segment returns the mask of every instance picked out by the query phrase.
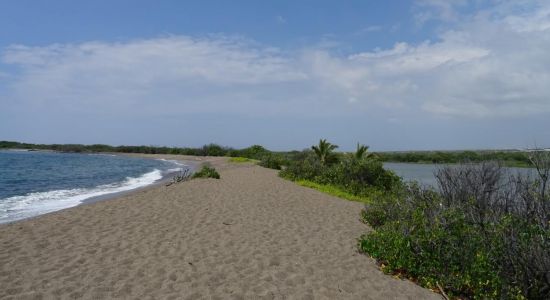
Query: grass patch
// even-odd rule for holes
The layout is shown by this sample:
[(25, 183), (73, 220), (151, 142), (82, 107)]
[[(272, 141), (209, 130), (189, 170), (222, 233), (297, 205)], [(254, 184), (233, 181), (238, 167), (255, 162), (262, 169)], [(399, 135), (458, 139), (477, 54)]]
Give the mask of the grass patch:
[(368, 197), (362, 196), (358, 196), (345, 191), (338, 187), (333, 185), (324, 184), (320, 184), (312, 181), (306, 180), (298, 180), (294, 182), (298, 184), (298, 185), (314, 189), (327, 194), (348, 200), (353, 201), (365, 203), (369, 203), (372, 201)]
[(229, 160), (229, 162), (236, 163), (248, 163), (246, 162), (257, 163), (258, 161), (258, 160), (242, 157), (231, 157)]

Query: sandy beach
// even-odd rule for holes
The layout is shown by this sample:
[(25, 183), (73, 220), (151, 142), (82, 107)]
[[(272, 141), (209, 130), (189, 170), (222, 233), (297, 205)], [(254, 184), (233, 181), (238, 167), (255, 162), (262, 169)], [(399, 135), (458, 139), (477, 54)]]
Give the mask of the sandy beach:
[[(203, 158), (183, 157), (197, 162), (208, 161), (218, 169), (222, 179), (197, 179), (168, 186), (160, 185), (126, 194), (118, 198), (79, 206), (34, 218), (0, 226), (0, 299), (268, 299), (442, 299), (439, 295), (405, 280), (396, 279), (381, 272), (373, 260), (357, 251), (357, 238), (370, 228), (358, 220), (362, 204), (339, 199), (279, 178), (276, 171), (245, 163), (228, 163), (226, 158)], [(179, 160), (183, 156), (149, 156)]]

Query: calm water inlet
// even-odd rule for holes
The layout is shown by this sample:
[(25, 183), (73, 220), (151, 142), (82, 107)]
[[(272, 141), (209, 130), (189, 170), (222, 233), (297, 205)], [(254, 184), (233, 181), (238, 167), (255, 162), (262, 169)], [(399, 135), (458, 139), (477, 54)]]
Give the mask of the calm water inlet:
[[(393, 171), (405, 181), (416, 181), (422, 185), (437, 187), (437, 182), (435, 176), (436, 172), (447, 165), (441, 164), (424, 164), (402, 163), (388, 163), (384, 163), (384, 167), (389, 170)], [(534, 169), (530, 168), (504, 168), (509, 172), (513, 174), (517, 174), (518, 173), (524, 175), (535, 176)]]

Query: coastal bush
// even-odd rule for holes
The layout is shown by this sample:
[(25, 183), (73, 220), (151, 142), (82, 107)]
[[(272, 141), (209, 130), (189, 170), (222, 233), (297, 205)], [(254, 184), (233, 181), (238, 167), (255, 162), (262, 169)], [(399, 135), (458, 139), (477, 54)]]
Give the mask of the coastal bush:
[(195, 172), (192, 177), (195, 178), (209, 178), (220, 179), (220, 176), (216, 169), (207, 165), (204, 165), (199, 172)]
[(528, 152), (516, 151), (434, 151), (415, 151), (411, 152), (380, 152), (375, 154), (383, 161), (386, 162), (398, 162), (421, 163), (438, 163), (442, 164), (470, 162), (497, 161), (501, 161), (507, 166), (511, 166), (528, 167), (533, 166), (529, 159)]
[(219, 145), (215, 144), (211, 144), (205, 145), (199, 150), (200, 156), (225, 156), (230, 150), (230, 149), (223, 147)]
[(287, 165), (287, 162), (282, 155), (272, 154), (267, 154), (269, 155), (264, 155), (262, 159), (260, 160), (259, 165), (263, 167), (272, 169), (281, 170), (284, 165)]
[(254, 145), (247, 148), (242, 149), (238, 150), (231, 150), (228, 154), (228, 156), (235, 157), (243, 157), (257, 160), (261, 160), (264, 156), (271, 154), (271, 152), (262, 146), (258, 145)]
[[(493, 255), (489, 255), (485, 247), (483, 238), (473, 227), (468, 225), (460, 211), (450, 209), (444, 210), (440, 209), (438, 204), (440, 200), (438, 194), (420, 189), (410, 189), (405, 199), (398, 201), (387, 201), (384, 206), (380, 206), (372, 211), (367, 210), (364, 216), (376, 231), (362, 237), (359, 245), (362, 250), (379, 260), (384, 272), (401, 275), (412, 278), (420, 284), (431, 289), (438, 289), (438, 284), (442, 286), (447, 293), (453, 296), (460, 296), (471, 297), (470, 291), (475, 291), (475, 295), (482, 298), (495, 298), (495, 291), (499, 289), (498, 265)], [(375, 200), (372, 205), (379, 205)]]
[(368, 203), (374, 198), (388, 194), (392, 194), (394, 187), (401, 185), (401, 179), (392, 172), (384, 169), (382, 163), (377, 160), (375, 156), (366, 155), (366, 146), (365, 149), (358, 155), (334, 155), (328, 160), (326, 155), (324, 164), (320, 155), (316, 152), (308, 149), (301, 152), (295, 152), (287, 156), (283, 163), (285, 167), (279, 174), (282, 177), (294, 181), (300, 185), (313, 188), (328, 194), (354, 201)]
[(319, 181), (319, 178), (326, 168), (326, 166), (323, 166), (319, 160), (312, 151), (307, 150), (295, 155), (286, 168), (280, 172), (280, 176), (292, 180), (296, 180), (303, 179), (313, 181), (315, 182)]
[(354, 157), (349, 157), (344, 159), (338, 164), (332, 166), (322, 175), (321, 180), (330, 183), (342, 186), (356, 194), (360, 194), (365, 188), (370, 186), (379, 188), (388, 191), (392, 190), (396, 185), (400, 184), (400, 178), (391, 171), (384, 169), (382, 163), (375, 159), (358, 159)]
[(550, 169), (550, 154), (545, 168), (541, 167), (538, 178), (529, 178), (506, 173), (499, 163), (469, 164), (441, 169), (436, 175), (439, 190), (422, 188), (415, 184), (406, 185), (391, 194), (374, 199), (361, 215), (375, 230), (361, 237), (359, 244), (360, 249), (378, 260), (383, 270), (388, 273), (399, 274), (413, 279), (425, 287), (444, 290), (452, 297), (467, 298), (546, 299), (550, 298), (550, 199), (545, 177)]
[(284, 178), (292, 180), (306, 180), (321, 184), (337, 186), (341, 189), (352, 194), (365, 196), (371, 195), (374, 190), (379, 190), (390, 191), (397, 185), (401, 184), (400, 178), (392, 172), (384, 169), (382, 163), (374, 158), (357, 158), (354, 156), (345, 156), (338, 161), (329, 165), (323, 164), (317, 156), (311, 152), (304, 152), (299, 159), (289, 161), (288, 166), (279, 174)]

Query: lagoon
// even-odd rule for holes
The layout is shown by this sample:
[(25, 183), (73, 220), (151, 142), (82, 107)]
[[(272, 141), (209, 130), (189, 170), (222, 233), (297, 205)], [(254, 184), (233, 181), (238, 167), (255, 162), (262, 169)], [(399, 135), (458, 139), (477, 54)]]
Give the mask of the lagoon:
[[(437, 181), (434, 174), (440, 169), (447, 166), (453, 166), (446, 164), (429, 164), (407, 163), (395, 163), (387, 162), (383, 164), (385, 168), (393, 171), (405, 181), (415, 181), (424, 186), (437, 187)], [(504, 167), (509, 173), (514, 175), (518, 174), (531, 176), (532, 177), (536, 175), (535, 169), (531, 168)]]

